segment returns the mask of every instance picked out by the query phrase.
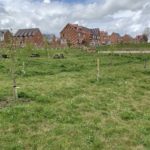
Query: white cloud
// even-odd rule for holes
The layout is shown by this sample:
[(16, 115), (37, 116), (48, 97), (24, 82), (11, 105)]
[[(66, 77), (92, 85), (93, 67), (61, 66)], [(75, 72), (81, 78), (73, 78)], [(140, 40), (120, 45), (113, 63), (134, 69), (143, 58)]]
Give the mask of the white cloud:
[(21, 0), (0, 0), (0, 28), (12, 28), (16, 30), (20, 28), (39, 27), (43, 32), (54, 33), (58, 34), (67, 22), (74, 23), (78, 23), (90, 27), (98, 27), (102, 29), (108, 30), (109, 32), (113, 31), (123, 33), (121, 34), (127, 33), (131, 33), (132, 35), (139, 34), (143, 31), (145, 27), (150, 25), (150, 20), (147, 18), (150, 18), (150, 4), (149, 0), (123, 0), (119, 1), (113, 0), (92, 0), (95, 2), (79, 3), (75, 3), (71, 4), (56, 0), (25, 0), (27, 1)]
[(48, 4), (52, 1), (49, 0), (43, 0), (44, 3)]

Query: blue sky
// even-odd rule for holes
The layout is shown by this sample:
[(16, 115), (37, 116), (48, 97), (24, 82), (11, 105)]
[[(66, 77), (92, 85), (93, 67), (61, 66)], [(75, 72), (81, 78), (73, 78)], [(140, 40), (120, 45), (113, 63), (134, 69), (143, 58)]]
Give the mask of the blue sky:
[(109, 33), (113, 32), (117, 32), (123, 35), (127, 33), (134, 36), (143, 32), (144, 28), (150, 26), (150, 1), (148, 0), (90, 0), (0, 0), (0, 28), (11, 28), (15, 31), (20, 28), (26, 28), (39, 27), (43, 33), (54, 33), (59, 36), (59, 33), (67, 23), (77, 23), (81, 25), (86, 26), (90, 28), (100, 28), (100, 30), (104, 30), (109, 32)]

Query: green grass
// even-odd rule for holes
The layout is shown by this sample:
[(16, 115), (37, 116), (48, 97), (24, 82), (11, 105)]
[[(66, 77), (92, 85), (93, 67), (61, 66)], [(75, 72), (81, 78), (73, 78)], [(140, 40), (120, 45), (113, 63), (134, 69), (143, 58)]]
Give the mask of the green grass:
[[(76, 49), (74, 50), (51, 50), (50, 53), (51, 58), (47, 58), (45, 51), (36, 51), (42, 56), (39, 58), (30, 58), (26, 59), (19, 54), (20, 58), (17, 59), (16, 71), (17, 79), (17, 83), (20, 88), (18, 90), (19, 99), (17, 101), (13, 101), (12, 96), (12, 83), (9, 71), (10, 59), (1, 59), (0, 62), (0, 149), (5, 150), (9, 150), (36, 149), (41, 150), (45, 149), (60, 150), (98, 150), (102, 149), (107, 150), (111, 149), (114, 150), (148, 150), (150, 147), (150, 56), (133, 55), (117, 56), (105, 55), (89, 54)], [(98, 83), (96, 79), (96, 58), (100, 57), (100, 75), (101, 77)], [(57, 53), (63, 53), (66, 59), (52, 59), (52, 56)], [(22, 74), (22, 61), (24, 61), (26, 74)], [(146, 57), (148, 61), (146, 70), (144, 67), (144, 60)], [(112, 58), (112, 65), (110, 65), (110, 61)]]
[(141, 50), (139, 51), (143, 50), (141, 51), (146, 50), (150, 50), (150, 43), (131, 43), (125, 44), (121, 43), (123, 44), (119, 44), (112, 46), (113, 45), (106, 45), (100, 46), (96, 48), (98, 52), (99, 51), (106, 51), (104, 50), (108, 51), (106, 50), (111, 50), (113, 46), (113, 49), (116, 50)]

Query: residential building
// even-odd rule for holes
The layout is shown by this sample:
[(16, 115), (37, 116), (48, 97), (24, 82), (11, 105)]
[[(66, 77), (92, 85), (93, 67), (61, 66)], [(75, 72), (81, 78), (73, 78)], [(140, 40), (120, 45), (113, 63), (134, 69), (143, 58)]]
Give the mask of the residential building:
[(86, 27), (80, 26), (77, 24), (67, 24), (60, 33), (61, 44), (65, 44), (71, 46), (69, 45), (77, 46), (82, 45), (86, 45), (95, 46), (100, 44), (100, 32), (98, 28), (92, 29), (90, 29)]
[(109, 37), (108, 32), (102, 31), (100, 31), (100, 44), (102, 45), (106, 45), (110, 43), (110, 35)]
[(4, 45), (2, 44), (7, 44), (11, 42), (13, 36), (12, 35), (10, 31), (8, 30), (0, 30), (0, 44)]
[(121, 43), (122, 39), (120, 35), (118, 34), (120, 33), (117, 33), (113, 32), (110, 36), (110, 40), (111, 44), (117, 44)]
[(122, 37), (122, 43), (133, 43), (134, 41), (134, 40), (130, 35), (126, 34)]
[(30, 29), (19, 29), (16, 33), (14, 37), (17, 45), (19, 45), (23, 47), (24, 46), (28, 44), (33, 44), (33, 45), (38, 47), (43, 45), (44, 40), (43, 37), (42, 33), (41, 33), (40, 29), (36, 28), (32, 28)]

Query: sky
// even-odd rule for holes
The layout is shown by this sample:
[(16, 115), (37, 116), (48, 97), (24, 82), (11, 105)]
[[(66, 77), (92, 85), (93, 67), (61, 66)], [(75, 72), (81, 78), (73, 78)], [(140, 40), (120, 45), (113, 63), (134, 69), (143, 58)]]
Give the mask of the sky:
[(125, 34), (129, 34), (133, 36), (137, 35), (142, 33), (145, 27), (150, 27), (150, 0), (0, 0), (0, 29), (9, 29), (11, 28), (14, 32), (21, 28), (32, 28), (36, 27), (40, 28), (42, 32), (47, 34), (52, 33), (56, 34), (58, 36), (60, 32), (67, 23), (74, 23), (91, 28), (100, 28), (101, 31), (116, 32), (120, 33), (121, 35)]

